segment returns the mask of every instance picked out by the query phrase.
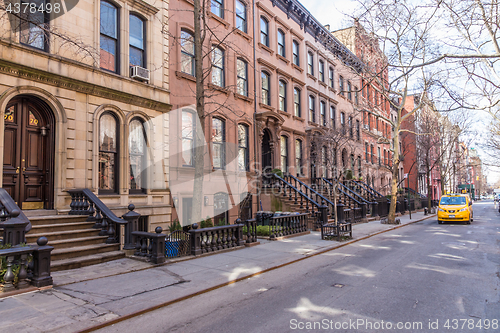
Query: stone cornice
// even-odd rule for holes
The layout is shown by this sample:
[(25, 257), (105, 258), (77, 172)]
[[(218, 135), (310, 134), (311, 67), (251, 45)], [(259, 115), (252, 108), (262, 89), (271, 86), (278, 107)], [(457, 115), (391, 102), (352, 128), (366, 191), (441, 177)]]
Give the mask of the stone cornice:
[[(117, 101), (162, 112), (166, 112), (170, 111), (172, 106), (170, 104), (143, 97), (114, 89), (91, 83), (63, 76), (38, 69), (22, 65), (12, 62), (0, 59), (0, 73), (3, 73), (32, 81), (46, 84), (57, 87), (104, 98)], [(168, 91), (151, 85), (148, 89), (156, 90), (162, 93), (168, 94)], [(123, 80), (131, 80), (124, 77)], [(122, 79), (117, 77), (116, 80)]]
[(361, 72), (364, 66), (361, 60), (357, 57), (329, 31), (317, 21), (305, 7), (296, 0), (270, 0), (273, 6), (277, 7), (285, 13), (286, 13), (288, 18), (291, 19), (301, 26), (300, 28), (311, 35), (327, 49), (345, 64), (348, 66), (352, 66), (356, 71)]

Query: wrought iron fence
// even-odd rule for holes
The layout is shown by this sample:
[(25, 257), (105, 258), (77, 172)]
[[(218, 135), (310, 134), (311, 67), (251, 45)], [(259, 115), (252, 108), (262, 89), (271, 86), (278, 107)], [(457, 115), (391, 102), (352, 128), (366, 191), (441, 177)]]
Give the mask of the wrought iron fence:
[(172, 258), (186, 256), (190, 254), (190, 234), (181, 230), (176, 230), (178, 231), (174, 231), (166, 237), (165, 246), (165, 254), (167, 258)]
[(275, 217), (271, 218), (269, 226), (270, 230), (270, 238), (272, 239), (298, 233), (303, 232), (307, 230), (307, 220), (308, 213), (301, 214), (290, 215)]
[(321, 226), (321, 236), (322, 240), (330, 240), (335, 239), (340, 242), (341, 237), (348, 237), (352, 238), (352, 223), (328, 223)]

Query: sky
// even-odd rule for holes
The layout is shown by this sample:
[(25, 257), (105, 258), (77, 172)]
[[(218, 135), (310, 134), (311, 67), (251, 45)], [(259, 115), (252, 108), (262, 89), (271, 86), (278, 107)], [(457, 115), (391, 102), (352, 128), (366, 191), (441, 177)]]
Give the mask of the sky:
[[(358, 4), (355, 0), (299, 0), (321, 24), (325, 25), (329, 24), (332, 31), (348, 27), (352, 25), (352, 18), (349, 17), (355, 10)], [(478, 125), (484, 130), (478, 130), (476, 125), (475, 142), (470, 145), (478, 150), (479, 155), (486, 164), (488, 159), (481, 146), (481, 143), (488, 139), (488, 134), (484, 129), (484, 122)], [(483, 165), (483, 171), (487, 176), (488, 183), (492, 184), (500, 179), (500, 167), (488, 167)], [(482, 115), (480, 119), (486, 115)]]

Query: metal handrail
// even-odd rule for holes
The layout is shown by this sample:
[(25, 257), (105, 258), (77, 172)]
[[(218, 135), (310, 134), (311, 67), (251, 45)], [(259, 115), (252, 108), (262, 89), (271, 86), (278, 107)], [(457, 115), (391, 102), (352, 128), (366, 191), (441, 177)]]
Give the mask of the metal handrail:
[[(3, 224), (9, 219), (13, 218), (17, 218), (17, 222), (22, 223), (26, 223), (24, 230), (25, 233), (28, 233), (32, 228), (31, 222), (29, 220), (6, 190), (0, 187), (0, 202), (1, 206), (0, 209), (0, 229), (3, 229)], [(16, 243), (11, 245), (17, 245)]]
[(304, 198), (319, 209), (320, 206), (322, 206), (308, 196), (291, 184), (279, 176), (275, 174), (273, 174), (273, 177), (277, 179), (281, 182), (285, 184), (287, 186), (292, 189), (302, 197)]
[(290, 177), (303, 186), (312, 193), (313, 193), (317, 196), (318, 196), (327, 203), (332, 206), (334, 206), (334, 203), (309, 186), (296, 177), (292, 175), (286, 175), (286, 177)]
[[(343, 194), (348, 197), (353, 201), (359, 205), (363, 204), (347, 193), (341, 188), (338, 188), (339, 191)], [(329, 185), (332, 187), (333, 187), (333, 183), (332, 183), (328, 180), (325, 178), (320, 178), (324, 181)], [(348, 189), (348, 188), (343, 185), (344, 184), (338, 183), (340, 184), (344, 187)], [(367, 201), (361, 197), (365, 202), (369, 202)], [(355, 193), (354, 191), (353, 193)]]

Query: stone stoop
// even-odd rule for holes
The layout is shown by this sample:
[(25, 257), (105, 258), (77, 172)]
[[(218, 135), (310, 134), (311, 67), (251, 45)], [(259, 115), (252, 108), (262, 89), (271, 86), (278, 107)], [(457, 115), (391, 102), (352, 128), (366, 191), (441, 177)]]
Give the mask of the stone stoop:
[(119, 244), (105, 244), (107, 236), (99, 236), (100, 230), (92, 228), (95, 223), (86, 221), (87, 216), (69, 215), (43, 215), (24, 211), (32, 223), (32, 230), (26, 236), (27, 244), (35, 244), (37, 239), (42, 236), (48, 237), (48, 245), (55, 247), (51, 254), (51, 271), (58, 271), (82, 267), (125, 257), (125, 253), (119, 250)]

